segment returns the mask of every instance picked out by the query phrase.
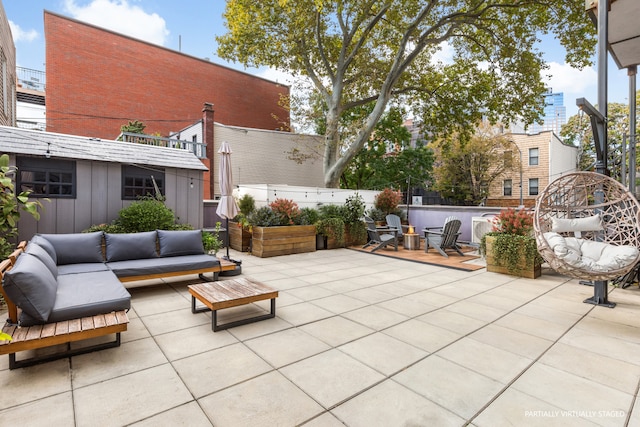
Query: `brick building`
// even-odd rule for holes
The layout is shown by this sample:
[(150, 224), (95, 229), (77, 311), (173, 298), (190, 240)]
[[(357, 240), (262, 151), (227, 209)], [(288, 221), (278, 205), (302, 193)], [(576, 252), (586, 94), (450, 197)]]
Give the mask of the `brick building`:
[(229, 125), (273, 130), (279, 126), (274, 115), (288, 122), (288, 112), (277, 105), (281, 95), (289, 95), (289, 87), (175, 51), (126, 36), (53, 13), (44, 11), (47, 75), (47, 131), (109, 139), (115, 138), (120, 133), (120, 127), (129, 120), (141, 120), (147, 125), (145, 132), (168, 135), (170, 131), (190, 125), (202, 117), (202, 106), (205, 101), (215, 104), (216, 121)]

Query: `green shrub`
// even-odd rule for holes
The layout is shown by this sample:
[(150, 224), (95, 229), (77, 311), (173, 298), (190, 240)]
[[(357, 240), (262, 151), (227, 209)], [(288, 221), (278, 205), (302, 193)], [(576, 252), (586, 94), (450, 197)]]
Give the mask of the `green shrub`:
[(349, 224), (360, 223), (364, 214), (365, 210), (365, 204), (363, 199), (360, 195), (356, 193), (346, 199), (343, 209), (344, 220), (345, 224)]
[(239, 198), (237, 202), (239, 211), (246, 216), (253, 212), (255, 209), (255, 200), (250, 194), (246, 194)]
[(87, 229), (83, 230), (84, 233), (89, 233), (93, 232), (100, 231), (107, 233), (124, 233), (125, 231), (121, 226), (114, 223), (109, 224), (105, 224), (93, 225)]
[(207, 253), (213, 252), (214, 256), (222, 247), (223, 243), (220, 239), (219, 232), (220, 234), (221, 222), (216, 222), (215, 230), (212, 232), (207, 231), (202, 233), (203, 246), (206, 254)]
[(307, 207), (300, 209), (300, 215), (296, 219), (296, 225), (312, 225), (316, 223), (319, 219), (319, 213), (316, 209)]
[(333, 218), (338, 218), (342, 219), (345, 217), (344, 210), (345, 210), (342, 205), (328, 204), (327, 205), (323, 205), (319, 207), (320, 219)]
[(294, 225), (297, 219), (300, 214), (300, 210), (297, 204), (293, 200), (280, 198), (276, 198), (276, 200), (269, 205), (272, 211), (278, 216), (280, 225)]
[(162, 201), (152, 197), (145, 197), (133, 203), (119, 212), (119, 217), (114, 223), (119, 226), (126, 232), (137, 232), (152, 231), (158, 229), (169, 230), (176, 229), (175, 216), (172, 210), (166, 207)]
[(276, 226), (280, 225), (280, 217), (275, 213), (267, 205), (257, 209), (246, 218), (251, 226), (259, 226), (263, 227)]
[(351, 238), (351, 244), (356, 245), (362, 245), (366, 243), (368, 237), (366, 224), (362, 221), (359, 221), (344, 225)]
[(369, 216), (372, 220), (377, 221), (385, 221), (386, 219), (386, 214), (380, 209), (376, 208), (372, 208), (367, 212), (367, 216)]
[(341, 218), (335, 217), (328, 217), (320, 220), (316, 222), (316, 230), (317, 234), (321, 235), (326, 237), (335, 239), (338, 246), (343, 246), (345, 242), (345, 226), (344, 222)]

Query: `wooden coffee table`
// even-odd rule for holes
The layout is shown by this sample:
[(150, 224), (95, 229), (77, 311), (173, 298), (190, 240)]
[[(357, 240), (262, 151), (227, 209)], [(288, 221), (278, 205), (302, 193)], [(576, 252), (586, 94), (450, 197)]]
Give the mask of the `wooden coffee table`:
[[(192, 313), (198, 313), (208, 311), (212, 311), (212, 328), (214, 332), (232, 327), (243, 325), (275, 317), (275, 300), (278, 296), (278, 291), (262, 283), (250, 278), (237, 278), (228, 280), (212, 282), (206, 282), (187, 286), (192, 298)], [(239, 306), (267, 299), (271, 300), (270, 313), (249, 318), (226, 323), (222, 325), (218, 325), (217, 320), (217, 310)], [(196, 308), (196, 299), (207, 307)]]

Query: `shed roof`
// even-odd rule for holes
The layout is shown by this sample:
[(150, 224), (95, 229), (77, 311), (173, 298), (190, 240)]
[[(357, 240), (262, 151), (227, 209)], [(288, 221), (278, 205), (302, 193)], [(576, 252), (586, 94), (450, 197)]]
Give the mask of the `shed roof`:
[(88, 160), (140, 165), (156, 166), (207, 171), (209, 169), (192, 153), (186, 150), (125, 142), (38, 131), (13, 127), (0, 126), (0, 153), (9, 153), (41, 156), (45, 156), (48, 149), (51, 157), (58, 158)]

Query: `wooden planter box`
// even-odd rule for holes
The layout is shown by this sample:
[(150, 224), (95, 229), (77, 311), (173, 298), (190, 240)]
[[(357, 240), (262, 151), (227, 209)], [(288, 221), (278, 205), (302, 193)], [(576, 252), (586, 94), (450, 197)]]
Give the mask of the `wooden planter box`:
[(251, 242), (251, 233), (247, 230), (239, 226), (237, 222), (230, 221), (228, 233), (229, 233), (230, 247), (235, 250), (243, 252), (247, 252), (249, 250)]
[(252, 254), (259, 257), (267, 257), (308, 252), (314, 252), (316, 249), (316, 227), (313, 225), (302, 225), (298, 226), (257, 227), (253, 227), (252, 246)]
[(493, 245), (495, 238), (494, 236), (486, 236), (486, 257), (487, 271), (518, 276), (533, 279), (537, 278), (541, 276), (541, 264), (533, 265), (533, 262), (527, 263), (524, 258), (524, 255), (521, 256), (521, 261), (518, 265), (518, 269), (514, 272), (510, 272), (507, 267), (505, 267), (498, 264), (493, 254)]

